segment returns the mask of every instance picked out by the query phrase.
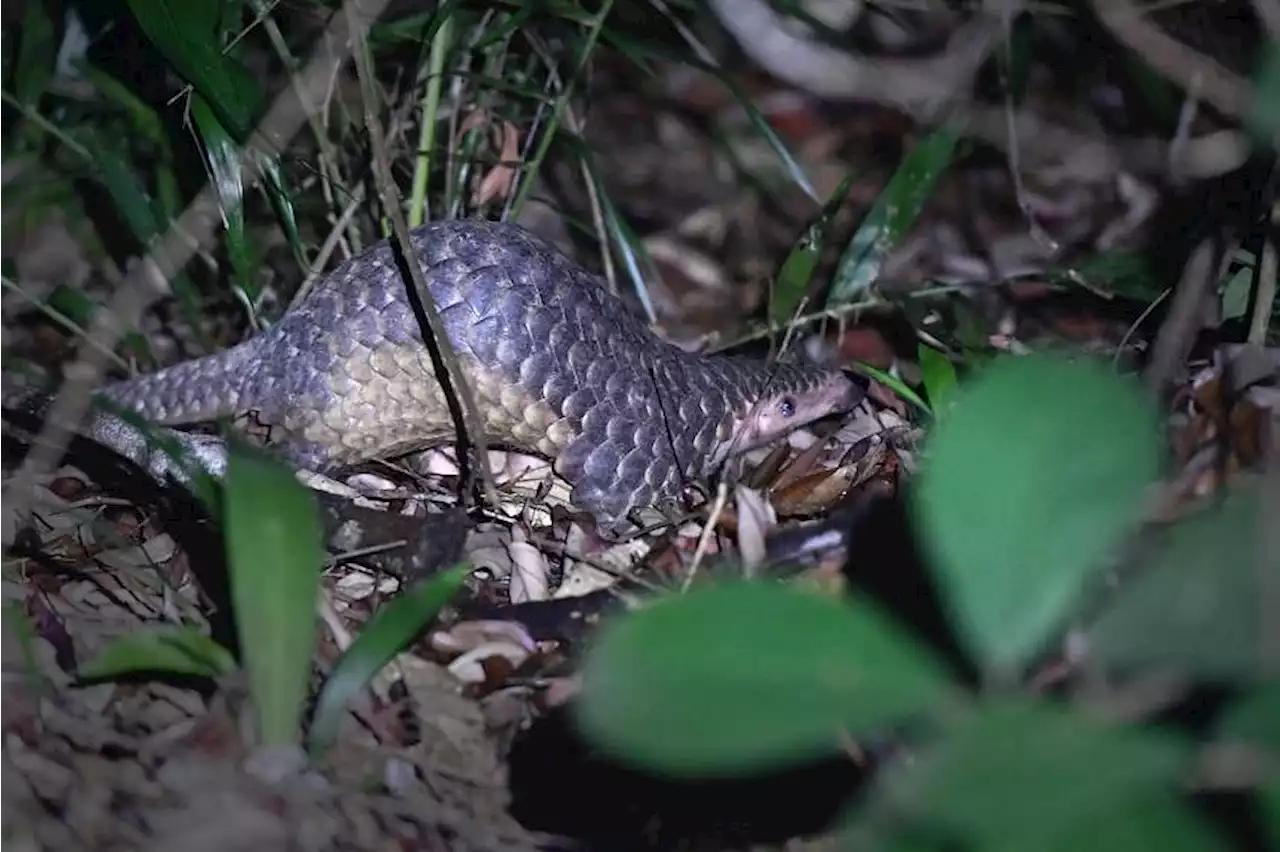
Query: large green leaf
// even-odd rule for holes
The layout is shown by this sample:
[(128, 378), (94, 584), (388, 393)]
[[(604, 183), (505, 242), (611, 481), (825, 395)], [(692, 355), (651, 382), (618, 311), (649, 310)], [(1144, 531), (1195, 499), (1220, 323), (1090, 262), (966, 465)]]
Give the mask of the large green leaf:
[(951, 412), (939, 421), (927, 449), (930, 457), (913, 493), (913, 510), (935, 573), (959, 633), (982, 666), (1007, 673), (1038, 651), (1063, 622), (1109, 553), (1140, 515), (1145, 492), (1159, 473), (1162, 443), (1155, 410), (1136, 385), (1096, 363), (1041, 356), (998, 360), (955, 394)]
[(235, 440), (230, 442), (225, 484), (224, 528), (236, 622), (258, 721), (259, 744), (267, 746), (293, 745), (300, 740), (299, 720), (308, 686), (316, 634), (316, 607), (323, 556), (322, 533), (313, 495), (299, 483), (285, 464)]
[(715, 775), (778, 765), (837, 750), (841, 734), (856, 736), (928, 711), (951, 694), (946, 676), (934, 659), (868, 602), (843, 603), (812, 594), (766, 585), (735, 583), (664, 600), (606, 626), (585, 662), (579, 720), (588, 737), (628, 761), (679, 774)]

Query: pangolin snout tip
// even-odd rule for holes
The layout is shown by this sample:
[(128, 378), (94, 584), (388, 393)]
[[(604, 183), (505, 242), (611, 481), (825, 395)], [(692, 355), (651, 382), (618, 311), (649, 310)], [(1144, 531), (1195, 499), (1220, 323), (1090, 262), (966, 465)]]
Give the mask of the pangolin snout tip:
[(830, 373), (824, 389), (829, 401), (832, 413), (849, 411), (858, 405), (865, 397), (865, 387), (849, 375), (843, 371), (835, 370)]

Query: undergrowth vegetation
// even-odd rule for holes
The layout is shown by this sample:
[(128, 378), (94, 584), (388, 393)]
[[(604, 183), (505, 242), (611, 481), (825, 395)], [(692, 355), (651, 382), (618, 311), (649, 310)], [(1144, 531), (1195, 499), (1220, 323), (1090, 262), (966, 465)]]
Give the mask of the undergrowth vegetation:
[[(1275, 484), (1253, 477), (1172, 524), (1141, 528), (1169, 464), (1161, 401), (1107, 359), (1063, 354), (999, 355), (963, 330), (942, 340), (921, 330), (919, 381), (864, 367), (907, 402), (930, 433), (906, 496), (952, 629), (975, 671), (957, 672), (905, 624), (857, 593), (838, 601), (811, 590), (737, 581), (674, 596), (606, 624), (586, 660), (578, 719), (592, 739), (621, 759), (675, 775), (722, 776), (802, 762), (890, 730), (910, 739), (914, 760), (891, 768), (851, 807), (842, 826), (851, 848), (1096, 849), (1233, 849), (1235, 842), (1188, 794), (1240, 794), (1259, 835), (1280, 846), (1280, 704), (1276, 558), (1251, 530), (1276, 506)], [(952, 127), (919, 136), (840, 252), (824, 302), (810, 305), (815, 275), (854, 176), (819, 199), (792, 151), (736, 82), (713, 64), (686, 25), (689, 3), (474, 3), (451, 0), (374, 19), (383, 1), (329, 15), (325, 4), (124, 2), (26, 4), (4, 34), (5, 241), (53, 215), (101, 275), (30, 292), (6, 247), (3, 286), (68, 331), (93, 369), (152, 367), (156, 346), (138, 318), (170, 291), (194, 349), (212, 351), (227, 316), (256, 329), (275, 323), (295, 298), (263, 270), (285, 268), (290, 283), (314, 281), (341, 248), (353, 254), (395, 231), (387, 199), (410, 226), (441, 217), (514, 217), (534, 201), (553, 162), (570, 163), (590, 215), (568, 220), (573, 234), (605, 251), (606, 272), (645, 306), (656, 266), (601, 179), (601, 159), (580, 134), (593, 61), (604, 50), (643, 70), (658, 60), (678, 61), (728, 87), (772, 155), (763, 183), (785, 181), (811, 195), (820, 209), (778, 267), (766, 316), (738, 339), (779, 338), (803, 320), (886, 304), (874, 285), (883, 264), (969, 143)], [(239, 652), (182, 623), (125, 635), (77, 670), (85, 682), (149, 672), (219, 680), (245, 670), (260, 746), (306, 746), (317, 760), (332, 743), (350, 698), (420, 634), (463, 584), (468, 565), (408, 588), (371, 618), (311, 695), (323, 548), (313, 499), (281, 462), (234, 444), (225, 481), (202, 492), (222, 525)], [(1229, 696), (1194, 733), (1122, 698), (1122, 686), (1170, 675)], [(1241, 254), (1214, 289), (1232, 316), (1258, 316), (1260, 258)], [(1092, 280), (1158, 298), (1165, 288), (1114, 254), (1087, 259)], [(1066, 648), (1081, 675), (1069, 688), (1036, 683), (1029, 677)], [(1280, 103), (1280, 86), (1269, 66), (1258, 77), (1259, 103)], [(346, 36), (375, 76), (348, 72)], [(163, 288), (135, 261), (156, 250)], [(280, 92), (298, 97), (303, 106), (271, 116)], [(1264, 141), (1275, 119), (1263, 108), (1253, 124)]]

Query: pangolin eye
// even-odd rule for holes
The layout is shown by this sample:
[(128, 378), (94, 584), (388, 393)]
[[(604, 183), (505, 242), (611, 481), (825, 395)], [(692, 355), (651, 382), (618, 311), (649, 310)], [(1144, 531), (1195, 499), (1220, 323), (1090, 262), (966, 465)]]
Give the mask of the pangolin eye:
[(794, 400), (789, 397), (783, 397), (778, 404), (778, 410), (782, 417), (788, 419), (794, 416), (796, 408)]

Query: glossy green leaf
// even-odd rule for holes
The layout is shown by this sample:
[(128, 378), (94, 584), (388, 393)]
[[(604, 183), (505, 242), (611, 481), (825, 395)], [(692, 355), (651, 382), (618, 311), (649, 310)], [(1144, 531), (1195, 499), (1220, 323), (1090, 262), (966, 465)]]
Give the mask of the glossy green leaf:
[(952, 694), (944, 672), (930, 654), (864, 599), (848, 604), (813, 594), (765, 584), (733, 583), (663, 600), (605, 626), (586, 658), (578, 720), (584, 732), (598, 747), (636, 764), (675, 774), (714, 775), (782, 765), (838, 750), (840, 734), (858, 735), (928, 711)]
[(182, 78), (204, 97), (236, 139), (246, 141), (262, 101), (262, 92), (255, 78), (233, 57), (224, 53), (219, 40), (220, 4), (174, 2), (170, 0), (127, 0), (131, 11), (148, 38)]
[[(919, 751), (915, 759), (889, 770), (870, 802), (868, 813), (889, 814), (953, 833), (966, 848), (1002, 850), (1095, 848), (1070, 844), (1086, 835), (1100, 843), (1105, 840), (1088, 829), (1101, 814), (1112, 826), (1178, 792), (1191, 754), (1188, 745), (1172, 736), (1149, 730), (1108, 726), (1055, 707), (1015, 699), (990, 703), (949, 729), (933, 748)], [(1167, 836), (1158, 819), (1146, 828), (1156, 836)]]
[(819, 258), (827, 243), (832, 222), (845, 201), (855, 176), (850, 173), (840, 184), (791, 250), (780, 269), (772, 296), (770, 310), (770, 322), (780, 326), (789, 322), (810, 290), (813, 274)]
[[(1105, 808), (1078, 823), (1073, 829), (1064, 831), (1060, 836), (1045, 839), (1037, 848), (1049, 852), (1076, 852), (1085, 848), (1091, 852), (1133, 852), (1137, 850), (1160, 850), (1164, 852), (1230, 852), (1235, 848), (1207, 819), (1171, 794), (1161, 794), (1127, 807)], [(1015, 838), (989, 848), (994, 852), (1016, 852), (1024, 847)]]
[(236, 440), (229, 443), (224, 493), (224, 528), (235, 618), (258, 721), (259, 744), (270, 747), (296, 744), (300, 736), (299, 721), (311, 673), (311, 662), (317, 630), (315, 612), (324, 552), (318, 512), (312, 493), (300, 484), (286, 464)]
[(1166, 531), (1136, 572), (1130, 574), (1088, 630), (1092, 656), (1107, 666), (1122, 668), (1154, 666), (1212, 680), (1250, 678), (1259, 673), (1264, 653), (1263, 611), (1257, 603), (1265, 595), (1266, 545), (1259, 533), (1261, 511), (1255, 491), (1248, 489), (1233, 494), (1220, 505), (1195, 514)]
[(918, 345), (918, 356), (924, 384), (934, 411), (940, 413), (946, 411), (957, 385), (957, 375), (954, 365), (944, 354), (922, 343)]
[(900, 378), (864, 362), (857, 361), (852, 365), (858, 371), (864, 373), (885, 386), (927, 414), (931, 414), (933, 410), (927, 402), (915, 392), (913, 388)]
[(959, 137), (954, 129), (940, 128), (920, 141), (904, 158), (851, 240), (840, 260), (835, 274), (829, 303), (842, 304), (856, 301), (877, 278), (885, 260), (901, 243), (930, 197), (939, 177), (951, 164)]
[(318, 755), (324, 752), (337, 736), (342, 718), (352, 699), (362, 689), (431, 622), (462, 586), (471, 569), (463, 564), (407, 590), (381, 608), (366, 624), (357, 639), (337, 660), (319, 695), (309, 738), (311, 753)]
[[(286, 176), (280, 167), (279, 157), (262, 156), (255, 158), (265, 193), (271, 205), (277, 223), (283, 231), (286, 240), (293, 252), (294, 257), (302, 268), (309, 268), (310, 262), (299, 231), (294, 199), (295, 193), (290, 187)], [(241, 284), (251, 301), (256, 301), (261, 291), (261, 285), (255, 275)]]
[(775, 287), (771, 295), (770, 320), (774, 325), (783, 326), (790, 321), (808, 293), (813, 274), (824, 243), (824, 232), (819, 222), (811, 224), (792, 248), (779, 271)]
[(982, 666), (1006, 675), (1042, 648), (1061, 625), (1111, 551), (1139, 517), (1146, 490), (1160, 472), (1162, 440), (1156, 410), (1136, 383), (1115, 375), (1099, 363), (1043, 356), (995, 360), (957, 393), (949, 414), (938, 422), (928, 446), (928, 460), (912, 494), (912, 509), (937, 581), (963, 641)]
[(224, 224), (243, 233), (243, 221), (244, 183), (239, 162), (238, 146), (211, 109), (205, 99), (197, 95), (192, 98), (190, 109), (203, 151), (210, 177), (218, 194)]
[(191, 100), (191, 114), (198, 132), (207, 170), (217, 192), (228, 252), (237, 283), (242, 287), (254, 277), (254, 269), (250, 261), (244, 215), (244, 195), (245, 187), (240, 164), (239, 146), (202, 96), (196, 95)]
[(236, 670), (236, 662), (231, 652), (194, 626), (176, 626), (142, 629), (117, 637), (107, 644), (88, 662), (79, 668), (77, 674), (85, 680), (113, 679), (128, 674), (159, 672), (181, 675), (215, 678), (224, 676)]

